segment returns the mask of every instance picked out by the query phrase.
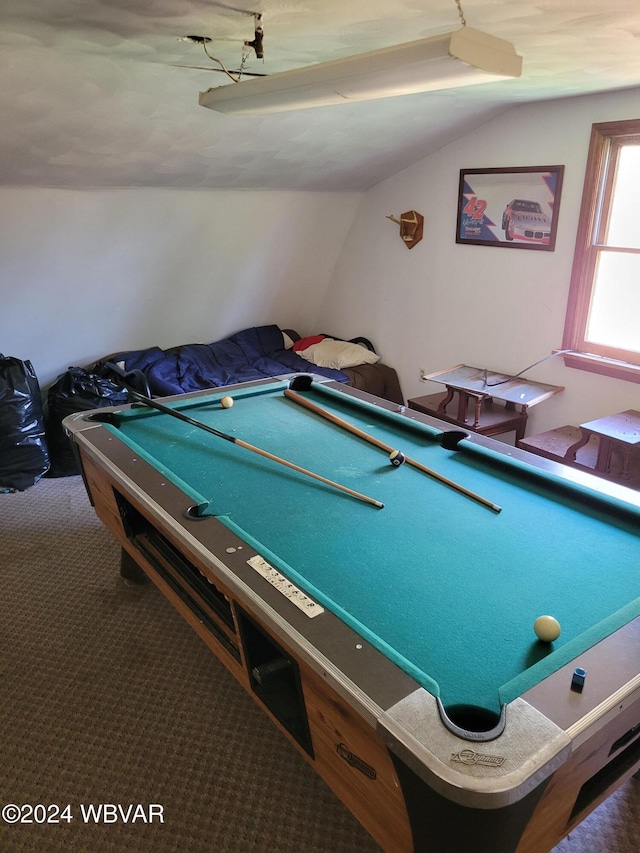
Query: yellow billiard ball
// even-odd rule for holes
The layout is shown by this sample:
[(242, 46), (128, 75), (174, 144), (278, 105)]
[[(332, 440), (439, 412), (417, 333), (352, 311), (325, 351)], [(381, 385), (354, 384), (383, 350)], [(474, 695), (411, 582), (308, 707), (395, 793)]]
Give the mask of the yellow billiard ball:
[(537, 618), (534, 623), (534, 631), (536, 635), (541, 641), (550, 643), (557, 639), (560, 635), (561, 631), (560, 623), (553, 616), (543, 615)]
[(221, 400), (220, 402), (222, 407), (225, 408), (230, 408), (234, 405), (234, 401), (232, 397), (230, 396), (224, 396)]

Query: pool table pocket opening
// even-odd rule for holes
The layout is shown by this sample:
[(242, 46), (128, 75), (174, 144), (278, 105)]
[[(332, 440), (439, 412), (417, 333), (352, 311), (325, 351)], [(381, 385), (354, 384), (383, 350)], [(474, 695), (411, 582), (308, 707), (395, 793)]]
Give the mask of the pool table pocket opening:
[(459, 704), (444, 706), (440, 698), (436, 697), (438, 708), (443, 724), (455, 735), (471, 742), (486, 742), (498, 738), (504, 731), (506, 724), (506, 707), (504, 703), (499, 713), (483, 707), (466, 704)]

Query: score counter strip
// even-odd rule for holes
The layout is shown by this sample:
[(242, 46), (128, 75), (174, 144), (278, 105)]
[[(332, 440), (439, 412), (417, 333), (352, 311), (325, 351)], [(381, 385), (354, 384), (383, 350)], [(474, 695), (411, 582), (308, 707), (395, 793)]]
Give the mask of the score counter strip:
[(304, 593), (258, 554), (247, 560), (248, 564), (300, 610), (310, 618), (323, 614), (324, 608)]

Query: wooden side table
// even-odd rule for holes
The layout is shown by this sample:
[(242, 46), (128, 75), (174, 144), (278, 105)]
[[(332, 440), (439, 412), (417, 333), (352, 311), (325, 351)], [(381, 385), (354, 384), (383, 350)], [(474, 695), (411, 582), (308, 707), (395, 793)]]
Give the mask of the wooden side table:
[[(529, 407), (541, 402), (563, 390), (562, 386), (550, 385), (460, 364), (451, 368), (424, 376), (423, 379), (446, 385), (446, 393), (423, 396), (409, 399), (408, 404), (410, 408), (490, 437), (515, 430), (517, 441), (524, 438)], [(446, 408), (457, 399), (455, 414)]]
[[(496, 404), (492, 399), (466, 392), (455, 391), (408, 399), (409, 408), (432, 416), (449, 423), (463, 427), (486, 436), (494, 436), (513, 431), (516, 431), (516, 441), (524, 437), (528, 413), (516, 411), (514, 406), (509, 408), (505, 405)], [(446, 408), (457, 394), (458, 398), (454, 414), (447, 413)]]
[(581, 434), (579, 439), (569, 447), (565, 455), (565, 461), (569, 463), (575, 462), (577, 452), (586, 445), (592, 436), (597, 436), (599, 441), (595, 470), (604, 474), (610, 473), (611, 461), (614, 452), (620, 452), (622, 459), (621, 478), (626, 480), (630, 479), (631, 453), (634, 448), (640, 446), (640, 411), (628, 410), (623, 412), (591, 421), (580, 425)]

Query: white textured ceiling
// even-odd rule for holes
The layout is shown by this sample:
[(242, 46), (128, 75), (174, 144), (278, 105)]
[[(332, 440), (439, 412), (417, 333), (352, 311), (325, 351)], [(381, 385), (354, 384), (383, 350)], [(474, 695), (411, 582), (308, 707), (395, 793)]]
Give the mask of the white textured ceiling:
[(512, 42), (524, 61), (523, 77), (515, 81), (260, 117), (225, 116), (198, 106), (198, 92), (225, 81), (220, 73), (176, 67), (181, 64), (213, 66), (200, 46), (179, 41), (183, 35), (210, 36), (209, 51), (232, 69), (239, 63), (243, 41), (253, 39), (253, 11), (263, 13), (265, 59), (250, 61), (247, 70), (271, 73), (455, 30), (460, 24), (455, 0), (118, 0), (0, 0), (0, 186), (345, 189), (365, 189), (414, 162), (516, 103), (640, 86), (640, 0), (461, 0), (468, 25)]

